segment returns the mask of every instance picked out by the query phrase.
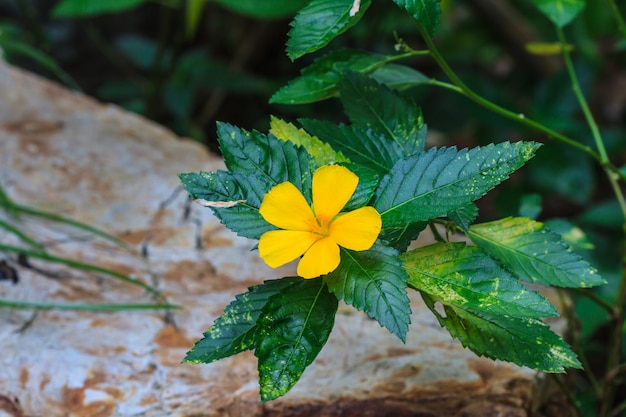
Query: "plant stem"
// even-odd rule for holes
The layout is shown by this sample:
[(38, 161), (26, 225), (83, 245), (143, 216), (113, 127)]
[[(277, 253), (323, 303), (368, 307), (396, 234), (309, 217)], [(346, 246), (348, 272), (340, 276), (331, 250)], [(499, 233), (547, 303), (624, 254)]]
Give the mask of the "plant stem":
[[(581, 346), (579, 334), (574, 328), (573, 323), (575, 323), (574, 313), (572, 304), (567, 302), (565, 298), (565, 292), (561, 289), (557, 289), (557, 293), (565, 318), (569, 324), (571, 335), (571, 345), (577, 353), (580, 361), (584, 369), (591, 369), (589, 362)], [(596, 397), (600, 396), (602, 392), (602, 386), (592, 372), (588, 372), (587, 377), (593, 388)], [(571, 390), (567, 389), (567, 394)]]
[[(602, 394), (600, 410), (600, 417), (609, 416), (614, 399), (617, 382), (613, 371), (619, 366), (622, 340), (621, 329), (625, 316), (624, 311), (626, 304), (626, 265), (623, 265), (622, 275), (618, 292), (611, 316), (611, 329), (608, 356), (606, 366), (604, 385), (604, 390)], [(581, 89), (570, 55), (563, 30), (557, 26), (556, 31), (560, 43), (564, 61), (568, 72), (573, 89), (591, 132), (599, 152), (600, 162), (604, 168), (621, 208), (625, 220), (624, 228), (626, 232), (626, 202), (616, 176), (606, 166), (609, 160), (599, 129)]]
[(600, 163), (613, 174), (613, 177), (618, 177), (626, 181), (626, 174), (620, 172), (618, 168), (614, 166), (608, 161), (603, 162), (599, 154), (590, 147), (582, 144), (531, 119), (522, 114), (513, 112), (498, 105), (486, 99), (469, 88), (450, 67), (439, 51), (428, 33), (418, 21), (417, 23), (418, 27), (431, 55), (453, 84), (457, 86), (466, 97), (493, 112), (545, 133), (551, 137), (582, 151)]
[(626, 232), (626, 202), (618, 181), (618, 178), (613, 171), (607, 168), (609, 160), (599, 129), (591, 112), (587, 102), (582, 92), (571, 58), (563, 30), (559, 27), (556, 27), (557, 35), (560, 43), (564, 61), (568, 72), (574, 93), (576, 96), (584, 115), (599, 153), (600, 163), (606, 171), (609, 181), (617, 199), (624, 217), (625, 222), (624, 229)]
[(615, 1), (616, 0), (608, 0), (610, 6), (612, 10), (614, 16), (617, 22), (619, 30), (621, 31), (623, 36), (626, 37), (626, 23), (623, 18), (619, 10)]

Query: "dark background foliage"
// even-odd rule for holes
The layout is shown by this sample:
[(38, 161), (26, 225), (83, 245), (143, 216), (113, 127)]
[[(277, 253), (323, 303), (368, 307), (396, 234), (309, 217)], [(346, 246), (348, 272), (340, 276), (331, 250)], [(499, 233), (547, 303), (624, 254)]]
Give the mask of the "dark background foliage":
[[(0, 46), (7, 61), (65, 84), (101, 100), (115, 103), (167, 126), (180, 136), (189, 136), (217, 152), (215, 121), (226, 121), (243, 128), (267, 131), (270, 114), (292, 121), (304, 116), (345, 122), (338, 100), (294, 106), (268, 104), (269, 97), (325, 51), (346, 47), (391, 54), (398, 37), (417, 50), (424, 46), (412, 19), (390, 2), (375, 1), (361, 22), (322, 51), (291, 62), (284, 51), (292, 13), (275, 19), (264, 20), (236, 13), (215, 2), (206, 2), (196, 28), (190, 27), (183, 1), (146, 2), (118, 13), (79, 17), (56, 17), (54, 11), (56, 0), (0, 0)], [(544, 220), (561, 218), (583, 227), (591, 243), (578, 248), (610, 283), (595, 290), (598, 296), (612, 303), (619, 282), (624, 251), (623, 219), (601, 168), (581, 152), (495, 114), (454, 92), (423, 85), (409, 90), (422, 109), (429, 128), (429, 145), (467, 147), (508, 140), (535, 140), (546, 144), (532, 161), (503, 186), (479, 201), (481, 220), (520, 214)], [(532, 118), (589, 146), (594, 146), (559, 54), (533, 54), (528, 51), (529, 42), (555, 42), (554, 29), (530, 1), (474, 0), (443, 0), (442, 24), (434, 37), (444, 56), (468, 86), (487, 99)], [(583, 91), (600, 126), (613, 164), (626, 166), (626, 38), (619, 33), (607, 1), (588, 1), (584, 13), (566, 28)], [(607, 316), (596, 304), (574, 295), (585, 350), (600, 362)], [(432, 59), (424, 57), (403, 61), (429, 77), (446, 80)]]

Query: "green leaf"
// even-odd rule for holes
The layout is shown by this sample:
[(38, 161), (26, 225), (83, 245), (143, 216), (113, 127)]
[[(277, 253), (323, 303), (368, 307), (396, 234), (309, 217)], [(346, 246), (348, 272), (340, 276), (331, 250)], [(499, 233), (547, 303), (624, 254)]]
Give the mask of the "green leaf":
[(510, 362), (537, 370), (550, 373), (563, 372), (565, 367), (582, 368), (580, 363), (568, 345), (545, 324), (537, 319), (493, 315), (482, 311), (467, 311), (444, 304), (445, 315), (440, 314), (435, 308), (435, 300), (424, 294), (422, 295), (427, 305), (436, 316), (442, 326), (446, 328), (452, 336), (478, 355)]
[[(115, 38), (115, 48), (120, 51), (123, 56), (131, 62), (138, 68), (145, 71), (152, 71), (159, 54), (157, 43), (152, 39), (142, 36), (130, 34), (124, 34)], [(173, 57), (171, 51), (164, 51), (162, 59), (166, 66), (172, 61)]]
[(542, 198), (540, 194), (534, 193), (523, 195), (520, 200), (520, 206), (518, 210), (520, 217), (526, 217), (530, 218), (534, 220), (538, 217), (542, 210)]
[(37, 49), (24, 42), (22, 39), (13, 39), (7, 36), (0, 27), (0, 50), (4, 53), (12, 53), (22, 55), (31, 59), (35, 62), (55, 75), (58, 79), (71, 88), (77, 91), (81, 91), (80, 87), (74, 79), (65, 71), (57, 63), (54, 59)]
[(403, 155), (402, 149), (398, 143), (392, 141), (370, 129), (366, 130), (355, 127), (342, 124), (338, 126), (329, 122), (310, 119), (299, 119), (300, 122), (306, 130), (318, 137), (323, 141), (330, 144), (333, 148), (340, 151), (354, 163), (363, 165), (375, 170), (382, 175), (386, 174)]
[(300, 280), (270, 298), (257, 322), (258, 330), (255, 337), (256, 343), (255, 355), (259, 361), (258, 366), (261, 398), (264, 402), (278, 398), (288, 392), (299, 379), (307, 366), (311, 364), (326, 342), (334, 324), (334, 320), (338, 305), (337, 298), (328, 291), (322, 279)]
[(578, 255), (570, 250), (557, 234), (545, 230), (543, 224), (526, 218), (508, 218), (471, 226), (468, 235), (476, 244), (498, 260), (522, 279), (526, 281), (563, 287), (590, 287), (606, 283), (589, 264)]
[(292, 28), (288, 33), (289, 39), (287, 43), (287, 54), (293, 60), (319, 49), (326, 45), (333, 39), (357, 23), (370, 5), (371, 0), (361, 0), (359, 9), (355, 12), (353, 8), (355, 0), (311, 0), (309, 4), (299, 11), (291, 24)]
[(185, 363), (210, 363), (254, 348), (256, 342), (254, 337), (257, 330), (256, 322), (261, 315), (263, 307), (267, 304), (270, 298), (297, 282), (301, 278), (283, 278), (283, 279), (267, 281), (263, 284), (249, 288), (248, 292), (237, 295), (233, 301), (225, 308), (224, 314), (217, 318), (209, 330), (204, 333), (204, 338), (195, 343), (194, 347), (189, 351), (183, 361)]
[(343, 49), (337, 51), (333, 51), (315, 60), (313, 64), (303, 69), (300, 76), (292, 80), (273, 95), (268, 102), (272, 103), (293, 104), (304, 104), (319, 101), (330, 98), (338, 94), (339, 90), (338, 86), (342, 73), (348, 70), (366, 74), (374, 71), (393, 59), (393, 56), (379, 55), (361, 51)]
[(469, 150), (465, 149), (458, 151), (454, 148), (431, 149), (427, 152), (415, 155), (398, 162), (382, 180), (374, 198), (373, 206), (379, 211), (383, 220), (383, 227), (395, 226), (427, 220), (445, 215), (466, 205), (479, 198), (502, 181), (532, 157), (539, 144), (532, 142), (519, 142), (515, 143), (503, 142)]
[(267, 135), (255, 131), (251, 133), (232, 125), (225, 123), (218, 123), (218, 138), (220, 146), (226, 165), (230, 171), (240, 173), (244, 175), (264, 178), (266, 182), (275, 185), (287, 181), (292, 182), (304, 195), (310, 202), (310, 195), (312, 171), (316, 168), (314, 159), (308, 154), (304, 148), (297, 146), (292, 142), (280, 140), (271, 134)]
[(478, 215), (478, 208), (475, 204), (471, 203), (450, 212), (446, 215), (459, 227), (466, 232), (475, 219)]
[(218, 171), (214, 172), (184, 173), (179, 175), (181, 182), (192, 198), (196, 200), (201, 204), (212, 209), (215, 214), (223, 224), (239, 235), (253, 239), (259, 239), (262, 234), (276, 228), (264, 220), (258, 211), (264, 195), (274, 185), (260, 176), (250, 175), (246, 176), (236, 173)]
[(366, 313), (399, 338), (405, 343), (411, 311), (406, 291), (407, 281), (407, 275), (395, 250), (376, 243), (372, 248), (366, 251), (352, 251), (342, 248), (341, 261), (339, 267), (324, 278), (328, 285), (329, 290), (348, 304)]
[(547, 299), (536, 292), (528, 289), (510, 274), (499, 267), (497, 263), (479, 248), (467, 246), (463, 243), (437, 243), (406, 252), (401, 257), (408, 275), (408, 284), (421, 292), (426, 293), (448, 305), (452, 305), (464, 309), (470, 309), (493, 314), (524, 318), (535, 318), (553, 316), (558, 316), (557, 310)]
[(422, 25), (431, 36), (434, 34), (439, 24), (439, 16), (441, 12), (440, 4), (440, 0), (393, 0), (399, 6), (406, 9), (408, 13)]
[(583, 10), (586, 5), (586, 0), (534, 0), (535, 4), (542, 13), (546, 16), (557, 26), (561, 28), (565, 26), (573, 20)]
[(595, 247), (594, 243), (590, 240), (582, 229), (568, 220), (559, 218), (555, 218), (549, 220), (544, 223), (545, 227), (561, 236), (561, 237), (569, 246), (575, 250), (593, 250)]
[(387, 226), (382, 228), (379, 238), (382, 241), (387, 245), (392, 247), (400, 252), (405, 252), (410, 243), (413, 242), (426, 227), (429, 222), (415, 222), (413, 223), (407, 223), (394, 226)]
[(429, 83), (430, 79), (420, 72), (410, 67), (403, 65), (390, 63), (385, 65), (373, 72), (370, 76), (379, 83), (384, 84), (391, 89), (402, 90)]
[(374, 195), (375, 190), (379, 183), (380, 178), (376, 171), (365, 166), (351, 163), (341, 163), (340, 165), (345, 166), (360, 178), (355, 191), (346, 205), (343, 209), (343, 211), (349, 211), (354, 210), (368, 204)]
[(293, 15), (300, 9), (305, 6), (308, 0), (211, 0), (221, 4), (232, 11), (256, 18), (267, 19), (275, 19), (284, 18)]
[(83, 0), (61, 0), (52, 11), (53, 17), (70, 17), (68, 18), (94, 16), (107, 13), (116, 13), (129, 10), (147, 1), (148, 0), (91, 0), (87, 1)]
[(192, 39), (196, 32), (206, 3), (209, 0), (188, 0), (185, 6), (185, 35), (187, 39)]
[(389, 88), (364, 75), (353, 72), (348, 72), (341, 78), (340, 87), (341, 100), (347, 114), (354, 126), (364, 130), (371, 130), (399, 144), (403, 152), (403, 158), (424, 151), (426, 136), (426, 126), (420, 109), (411, 98)]
[(314, 158), (318, 166), (342, 162), (351, 162), (341, 152), (337, 152), (328, 144), (323, 142), (316, 137), (310, 135), (303, 129), (299, 129), (292, 124), (272, 116), (270, 124), (270, 133), (279, 139), (291, 142), (306, 149), (309, 154)]

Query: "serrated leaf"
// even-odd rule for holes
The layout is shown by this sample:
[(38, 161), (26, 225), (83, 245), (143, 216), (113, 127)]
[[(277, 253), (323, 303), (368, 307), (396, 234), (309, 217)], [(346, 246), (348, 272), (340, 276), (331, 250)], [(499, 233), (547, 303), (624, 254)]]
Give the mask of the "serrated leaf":
[(291, 24), (292, 28), (288, 33), (289, 39), (287, 43), (287, 54), (293, 60), (319, 49), (326, 45), (333, 39), (357, 23), (370, 5), (371, 0), (361, 0), (359, 11), (352, 13), (354, 0), (311, 0), (309, 4), (299, 11)]
[(439, 18), (441, 11), (440, 0), (392, 0), (399, 6), (406, 9), (408, 13), (422, 25), (431, 36), (434, 34), (439, 24)]
[(483, 312), (514, 317), (531, 318), (558, 316), (557, 310), (547, 299), (536, 292), (528, 289), (511, 275), (498, 266), (496, 262), (479, 248), (467, 246), (463, 243), (438, 243), (409, 251), (401, 256), (408, 278), (409, 285), (420, 291), (428, 294), (448, 305), (452, 305), (464, 309), (472, 309)]
[(353, 72), (348, 72), (342, 77), (339, 85), (342, 102), (346, 113), (354, 126), (364, 130), (371, 130), (399, 144), (403, 152), (403, 158), (424, 151), (426, 136), (426, 126), (420, 109), (411, 98), (389, 88), (364, 75)]
[(225, 123), (218, 123), (218, 138), (220, 146), (226, 165), (231, 172), (235, 172), (245, 175), (263, 177), (269, 183), (275, 185), (287, 181), (292, 182), (310, 202), (311, 179), (312, 173), (316, 167), (314, 159), (308, 154), (304, 148), (297, 146), (292, 142), (280, 140), (270, 134), (266, 135), (256, 131), (248, 132), (235, 126)]
[(467, 235), (479, 246), (493, 257), (497, 259), (511, 271), (526, 281), (563, 287), (589, 287), (606, 283), (589, 264), (578, 255), (570, 250), (557, 234), (545, 230), (541, 223), (525, 218), (509, 218), (471, 226)]
[(380, 234), (379, 239), (387, 245), (392, 247), (402, 253), (406, 251), (411, 242), (413, 242), (427, 226), (429, 222), (417, 222), (413, 223), (408, 223), (392, 226), (383, 227)]
[(402, 90), (429, 83), (430, 79), (422, 73), (410, 67), (403, 65), (390, 63), (383, 66), (372, 73), (371, 73), (370, 77), (380, 83), (383, 84), (392, 89), (398, 90)]
[(255, 337), (256, 343), (255, 356), (259, 359), (258, 367), (261, 398), (263, 402), (275, 399), (287, 393), (299, 379), (307, 366), (311, 364), (326, 342), (334, 324), (334, 320), (338, 304), (337, 298), (329, 293), (322, 279), (300, 280), (272, 297), (266, 305), (257, 322), (258, 330)]
[(466, 232), (475, 219), (478, 215), (478, 207), (472, 203), (454, 210), (446, 215), (459, 227)]
[(484, 195), (529, 160), (540, 145), (533, 142), (519, 142), (515, 143), (503, 142), (469, 150), (465, 149), (458, 151), (454, 148), (432, 149), (426, 152), (412, 156), (398, 162), (382, 180), (374, 198), (373, 205), (382, 216), (383, 228), (428, 220), (445, 215), (468, 204)]
[(247, 176), (236, 173), (218, 171), (214, 172), (184, 173), (179, 175), (180, 180), (193, 199), (201, 199), (207, 202), (229, 202), (238, 201), (239, 203), (231, 207), (225, 207), (209, 206), (222, 223), (239, 235), (253, 239), (259, 239), (262, 234), (276, 228), (263, 219), (258, 210), (264, 195), (273, 185), (263, 177), (251, 175)]
[(582, 368), (580, 363), (568, 345), (545, 324), (537, 319), (529, 318), (519, 318), (495, 315), (477, 311), (467, 311), (449, 306), (444, 304), (445, 315), (439, 314), (435, 308), (435, 300), (423, 293), (423, 298), (442, 326), (446, 328), (452, 336), (478, 355), (510, 362), (537, 370), (550, 373), (564, 372), (565, 367)]
[(93, 0), (89, 1), (81, 0), (62, 0), (56, 5), (52, 11), (52, 15), (55, 17), (68, 17), (72, 18), (77, 17), (81, 17), (94, 16), (109, 13), (117, 13), (131, 9), (148, 0)]
[(354, 210), (368, 204), (374, 195), (375, 190), (379, 183), (380, 177), (375, 170), (373, 170), (365, 166), (349, 163), (341, 163), (340, 165), (344, 166), (360, 178), (355, 191), (343, 209), (343, 211), (349, 211)]
[(407, 275), (395, 250), (376, 243), (372, 248), (366, 251), (352, 251), (342, 248), (340, 266), (324, 278), (330, 291), (348, 304), (353, 306), (359, 310), (364, 311), (372, 318), (378, 321), (381, 326), (386, 328), (404, 342), (410, 321), (411, 310), (406, 290), (406, 284)]
[(323, 142), (316, 137), (309, 134), (303, 129), (299, 129), (291, 123), (282, 120), (272, 116), (271, 119), (269, 132), (279, 139), (291, 142), (306, 149), (309, 154), (314, 158), (318, 166), (342, 162), (351, 162), (340, 152), (335, 150), (328, 144)]
[(301, 279), (297, 278), (283, 278), (283, 279), (267, 281), (263, 284), (249, 288), (248, 292), (237, 295), (233, 301), (225, 308), (224, 314), (217, 318), (212, 326), (187, 354), (183, 361), (185, 363), (209, 363), (255, 348), (254, 336), (257, 328), (256, 323), (269, 299)]
[(571, 22), (584, 8), (586, 4), (586, 0), (534, 0), (535, 4), (542, 13), (546, 16), (557, 26), (561, 28)]
[(349, 126), (343, 124), (337, 125), (324, 121), (309, 119), (301, 119), (300, 122), (306, 130), (318, 137), (323, 141), (330, 144), (333, 148), (340, 151), (354, 163), (363, 165), (375, 170), (382, 175), (386, 174), (397, 161), (404, 157), (402, 149), (399, 144), (388, 139), (382, 135), (370, 129), (366, 130), (357, 127)]
[(330, 98), (338, 94), (339, 90), (338, 84), (342, 73), (348, 70), (366, 74), (373, 72), (395, 58), (391, 56), (375, 54), (362, 51), (343, 49), (337, 51), (333, 51), (315, 60), (313, 64), (303, 69), (300, 76), (292, 80), (273, 95), (268, 102), (272, 103), (293, 104), (302, 104), (315, 102)]

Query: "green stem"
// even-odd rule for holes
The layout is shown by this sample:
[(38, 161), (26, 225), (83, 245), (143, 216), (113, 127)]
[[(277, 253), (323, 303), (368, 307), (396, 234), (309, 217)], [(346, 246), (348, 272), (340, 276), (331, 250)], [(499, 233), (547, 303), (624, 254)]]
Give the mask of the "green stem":
[[(604, 381), (604, 389), (601, 396), (600, 417), (609, 416), (615, 397), (617, 383), (614, 371), (619, 365), (622, 341), (621, 328), (625, 318), (626, 298), (626, 265), (623, 265), (623, 271), (615, 303), (611, 313), (611, 326), (609, 346)], [(592, 134), (600, 155), (600, 161), (606, 172), (625, 219), (624, 229), (626, 232), (626, 202), (616, 175), (607, 168), (608, 156), (598, 127), (580, 87), (567, 45), (563, 30), (557, 26), (556, 30), (566, 67), (572, 87)]]
[(614, 371), (620, 367), (620, 361), (622, 342), (622, 327), (626, 316), (625, 312), (626, 304), (626, 261), (622, 266), (622, 274), (613, 312), (610, 322), (610, 336), (607, 361), (605, 370), (604, 391), (601, 400), (600, 417), (605, 417), (611, 415), (611, 408), (615, 400), (616, 388), (619, 383), (618, 378), (619, 374)]
[[(561, 289), (557, 289), (557, 293), (563, 310), (563, 314), (570, 325), (571, 335), (571, 343), (574, 349), (577, 353), (584, 370), (592, 369), (582, 347), (579, 335), (573, 328), (572, 324), (576, 322), (574, 315), (573, 306), (572, 304), (567, 302), (565, 298), (564, 291)], [(588, 372), (586, 375), (593, 388), (596, 397), (600, 396), (602, 392), (602, 386), (592, 372)], [(612, 310), (612, 305), (608, 308)], [(572, 390), (567, 389), (567, 393)], [(600, 300), (604, 303), (607, 303), (603, 300)], [(583, 292), (583, 295), (587, 293)]]
[(572, 393), (570, 388), (565, 383), (560, 375), (554, 374), (552, 376), (556, 382), (559, 387), (561, 391), (566, 397), (568, 401), (578, 417), (582, 417), (583, 415), (580, 407), (579, 402)]
[(574, 292), (579, 295), (587, 298), (595, 303), (599, 306), (603, 308), (610, 316), (614, 313), (614, 306), (610, 303), (594, 292), (588, 289), (584, 288), (571, 288), (570, 291)]
[(621, 31), (623, 36), (626, 37), (626, 23), (624, 20), (616, 3), (615, 0), (608, 0), (610, 6), (612, 10), (614, 16), (618, 25), (619, 30)]
[(571, 58), (563, 30), (557, 26), (556, 31), (561, 47), (563, 57), (573, 90), (590, 129), (595, 143), (598, 150), (600, 159), (599, 161), (605, 170), (612, 188), (619, 204), (625, 220), (624, 229), (626, 232), (626, 201), (618, 182), (618, 178), (613, 171), (607, 168), (609, 160), (599, 129), (597, 125), (582, 91)]
[[(430, 51), (430, 54), (451, 81), (455, 85), (461, 90), (462, 94), (471, 100), (495, 113), (545, 133), (549, 136), (553, 138), (569, 145), (585, 153), (594, 159), (600, 162), (601, 158), (599, 154), (590, 147), (582, 144), (531, 119), (522, 114), (513, 112), (498, 105), (486, 99), (469, 88), (458, 76), (451, 68), (439, 51), (428, 33), (418, 21), (417, 25), (427, 46)], [(614, 177), (618, 176), (622, 179), (626, 181), (626, 174), (619, 171), (619, 169), (607, 161), (602, 164), (604, 168), (612, 172)]]

